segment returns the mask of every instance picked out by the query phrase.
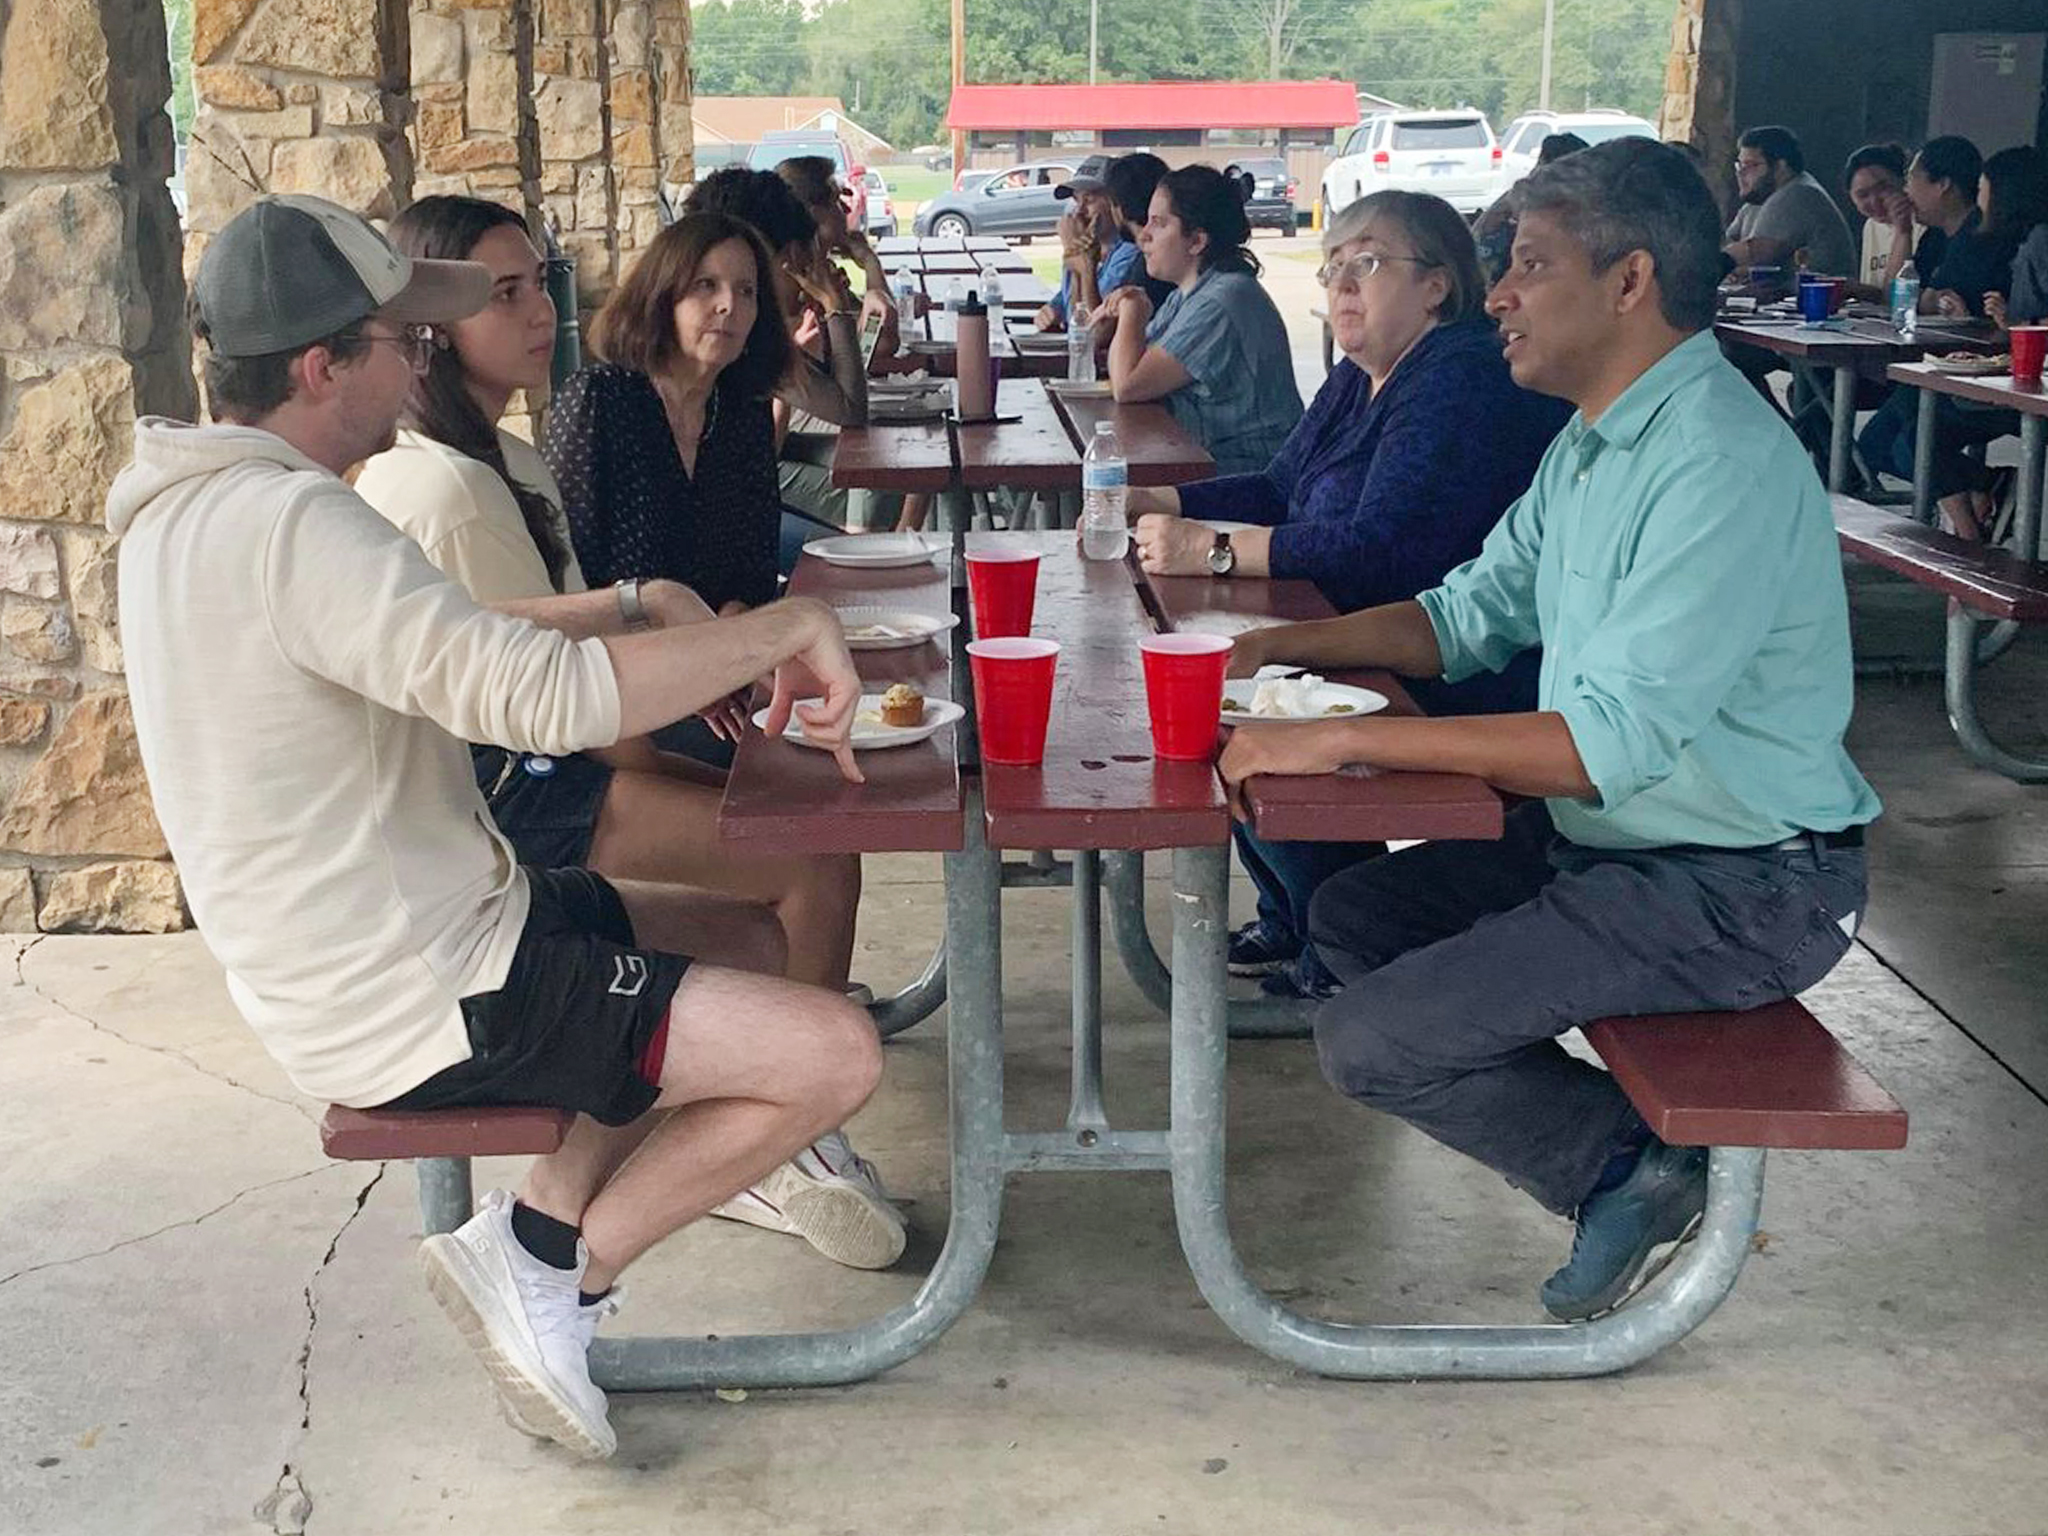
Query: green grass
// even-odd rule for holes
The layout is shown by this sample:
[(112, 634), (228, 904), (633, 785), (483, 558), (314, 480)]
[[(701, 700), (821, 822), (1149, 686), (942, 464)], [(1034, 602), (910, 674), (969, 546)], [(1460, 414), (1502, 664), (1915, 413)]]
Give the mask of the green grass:
[(932, 171), (919, 166), (877, 166), (878, 170), (889, 187), (891, 199), (899, 206), (899, 215), (904, 204), (918, 204), (951, 189), (953, 177), (950, 171)]

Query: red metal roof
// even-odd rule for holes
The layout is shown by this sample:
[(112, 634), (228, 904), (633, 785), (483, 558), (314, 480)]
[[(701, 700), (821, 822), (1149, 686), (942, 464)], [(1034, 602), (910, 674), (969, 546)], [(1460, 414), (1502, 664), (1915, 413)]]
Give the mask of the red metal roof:
[(1347, 81), (1173, 82), (1097, 85), (964, 85), (953, 91), (946, 126), (964, 131), (1231, 128), (1344, 128), (1358, 121), (1356, 87)]

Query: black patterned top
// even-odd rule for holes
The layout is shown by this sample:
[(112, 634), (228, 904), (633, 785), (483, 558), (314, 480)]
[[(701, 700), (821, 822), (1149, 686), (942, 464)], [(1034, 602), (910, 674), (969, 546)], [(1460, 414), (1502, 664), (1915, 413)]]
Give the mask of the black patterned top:
[(723, 382), (714, 390), (693, 476), (682, 465), (660, 395), (647, 375), (606, 363), (581, 370), (564, 383), (551, 404), (541, 451), (559, 486), (578, 563), (592, 588), (631, 578), (669, 578), (692, 588), (713, 610), (734, 599), (756, 606), (776, 597), (779, 500), (772, 414), (768, 399), (748, 400)]

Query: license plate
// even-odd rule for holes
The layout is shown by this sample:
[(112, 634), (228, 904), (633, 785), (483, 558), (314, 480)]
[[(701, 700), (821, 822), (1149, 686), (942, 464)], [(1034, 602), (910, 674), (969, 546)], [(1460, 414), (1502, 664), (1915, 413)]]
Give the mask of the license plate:
[(1427, 163), (1425, 167), (1432, 176), (1442, 177), (1454, 174), (1457, 169), (1457, 162), (1440, 161)]

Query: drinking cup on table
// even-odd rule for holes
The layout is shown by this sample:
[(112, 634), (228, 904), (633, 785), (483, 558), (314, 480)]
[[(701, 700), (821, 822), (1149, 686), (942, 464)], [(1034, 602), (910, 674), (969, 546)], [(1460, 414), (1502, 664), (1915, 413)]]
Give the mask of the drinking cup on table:
[(1817, 323), (1829, 318), (1832, 291), (1827, 281), (1803, 278), (1798, 285), (1798, 308), (1801, 318), (1808, 323)]
[(1024, 636), (971, 641), (967, 646), (982, 759), (988, 764), (1034, 766), (1043, 761), (1059, 646), (1057, 642)]
[(1041, 554), (1036, 550), (991, 544), (967, 549), (965, 554), (975, 634), (982, 639), (1030, 635)]
[(1849, 280), (1845, 277), (1830, 277), (1825, 280), (1830, 288), (1829, 315), (1839, 314), (1848, 298)]
[(1140, 644), (1155, 756), (1183, 760), (1207, 760), (1215, 753), (1225, 675), (1234, 643), (1226, 636), (1175, 633), (1145, 637)]
[(2042, 383), (2044, 359), (2048, 359), (2048, 326), (2014, 326), (2010, 332), (2010, 346), (2012, 365), (2012, 378), (2016, 384), (2038, 386)]

